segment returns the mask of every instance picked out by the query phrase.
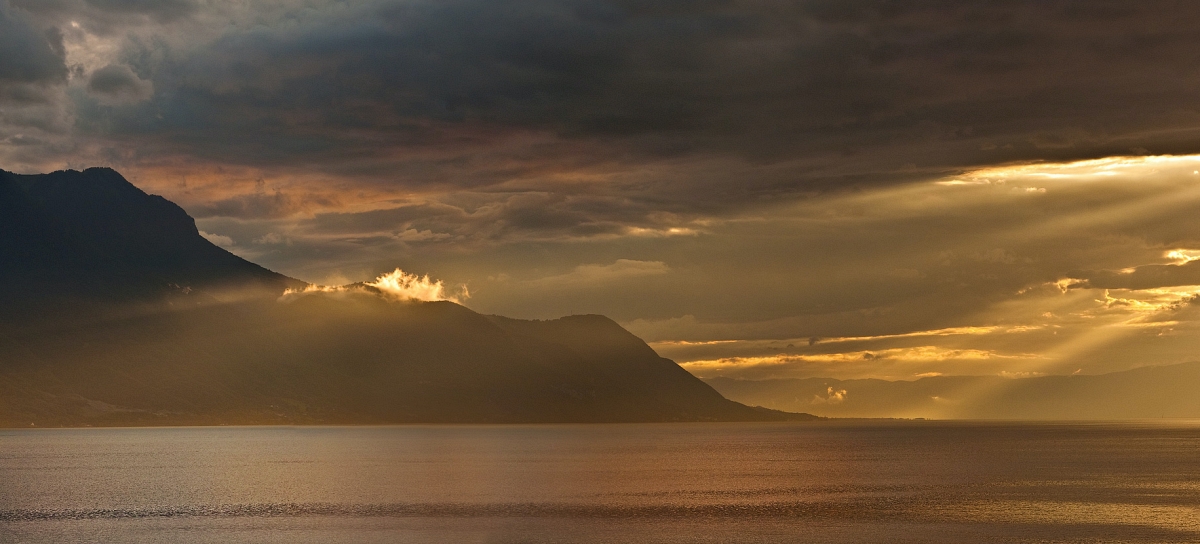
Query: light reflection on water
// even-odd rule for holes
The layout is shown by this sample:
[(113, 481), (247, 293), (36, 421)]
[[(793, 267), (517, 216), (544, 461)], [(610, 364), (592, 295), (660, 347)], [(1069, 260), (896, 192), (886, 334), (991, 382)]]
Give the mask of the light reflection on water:
[(0, 431), (0, 542), (121, 541), (156, 542), (857, 542), (1045, 541), (1050, 542), (1200, 542), (1200, 425), (1188, 422), (1165, 424), (1062, 424), (877, 422), (721, 424), (93, 429)]

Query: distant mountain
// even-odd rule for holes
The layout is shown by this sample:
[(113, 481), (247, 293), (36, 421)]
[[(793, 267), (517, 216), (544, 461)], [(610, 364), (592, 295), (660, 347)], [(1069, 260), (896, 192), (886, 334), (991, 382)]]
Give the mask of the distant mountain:
[(248, 262), (206, 241), (183, 210), (163, 198), (143, 193), (111, 169), (89, 169), (28, 177), (0, 171), (0, 417), (0, 426), (240, 424), (366, 424), (432, 422), (548, 422), (735, 421), (809, 419), (814, 417), (749, 407), (727, 399), (603, 316), (573, 316), (551, 321), (527, 321), (481, 315), (451, 302), (394, 302), (361, 288), (335, 293), (317, 292), (280, 296), (286, 288), (307, 285)]
[(787, 411), (803, 411), (831, 417), (916, 417), (954, 419), (1024, 419), (1057, 420), (1090, 419), (1200, 418), (1200, 361), (1173, 365), (1144, 367), (1127, 371), (1097, 375), (1050, 376), (1014, 379), (992, 376), (938, 376), (909, 381), (889, 381), (873, 379), (841, 380), (818, 378), (803, 379), (741, 380), (726, 378), (713, 378), (704, 380), (728, 398), (742, 402)]

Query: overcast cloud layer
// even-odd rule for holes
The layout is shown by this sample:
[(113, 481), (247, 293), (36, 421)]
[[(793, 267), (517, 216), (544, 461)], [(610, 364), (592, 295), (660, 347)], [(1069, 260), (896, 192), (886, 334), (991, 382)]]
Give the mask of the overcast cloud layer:
[(141, 187), (183, 204), (211, 240), (278, 271), (321, 284), (361, 281), (397, 267), (470, 287), (474, 309), (530, 318), (589, 312), (611, 314), (701, 375), (910, 377), (929, 372), (960, 374), (1096, 372), (1187, 358), (1187, 328), (1200, 273), (1194, 193), (1199, 165), (1186, 158), (1002, 170), (988, 168), (1022, 162), (1200, 153), (1200, 7), (1173, 1), (1004, 2), (870, 1), (743, 2), (196, 0), (0, 0), (0, 168), (24, 173), (101, 165), (116, 167)]

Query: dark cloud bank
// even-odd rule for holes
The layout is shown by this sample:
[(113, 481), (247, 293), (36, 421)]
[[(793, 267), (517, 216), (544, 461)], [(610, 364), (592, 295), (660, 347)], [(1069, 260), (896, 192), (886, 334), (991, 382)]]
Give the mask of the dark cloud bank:
[[(1072, 158), (1142, 151), (1156, 153), (1194, 150), (1198, 60), (1193, 37), (1200, 9), (1176, 2), (1017, 2), (995, 3), (853, 1), (640, 3), (591, 1), (290, 3), (154, 2), (122, 0), (20, 2), (5, 7), (2, 76), (27, 81), (64, 81), (66, 72), (58, 30), (73, 21), (98, 34), (130, 33), (107, 72), (88, 76), (90, 90), (102, 89), (126, 68), (152, 82), (158, 94), (139, 107), (117, 111), (76, 104), (78, 133), (147, 145), (151, 151), (263, 167), (308, 166), (399, 183), (475, 186), (527, 175), (551, 163), (557, 168), (586, 168), (594, 161), (637, 163), (670, 157), (727, 156), (756, 165), (794, 162), (787, 175), (740, 182), (726, 192), (798, 191), (812, 186), (901, 179), (915, 171), (943, 170), (1022, 159)], [(500, 142), (524, 131), (552, 135), (543, 145), (497, 153)]]

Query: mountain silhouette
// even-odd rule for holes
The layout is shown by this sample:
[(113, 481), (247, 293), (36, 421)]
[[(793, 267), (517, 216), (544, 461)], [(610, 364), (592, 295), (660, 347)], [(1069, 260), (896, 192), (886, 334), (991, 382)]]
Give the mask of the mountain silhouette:
[(62, 320), (64, 309), (89, 315), (136, 303), (197, 302), (221, 295), (237, 293), (276, 294), (289, 287), (303, 287), (305, 283), (262, 268), (216, 246), (200, 235), (194, 221), (182, 208), (159, 196), (146, 194), (110, 168), (92, 168), (82, 172), (62, 171), (40, 175), (21, 175), (0, 171), (0, 281), (0, 310), (6, 317), (39, 320), (46, 316)]
[(706, 421), (805, 420), (815, 417), (745, 406), (727, 399), (606, 317), (587, 314), (548, 321), (529, 321), (481, 315), (453, 302), (396, 302), (362, 287), (339, 292), (282, 293), (308, 285), (241, 259), (203, 238), (186, 212), (162, 197), (146, 194), (109, 168), (38, 175), (0, 174), (0, 422), (4, 426), (251, 424), (322, 424)]

